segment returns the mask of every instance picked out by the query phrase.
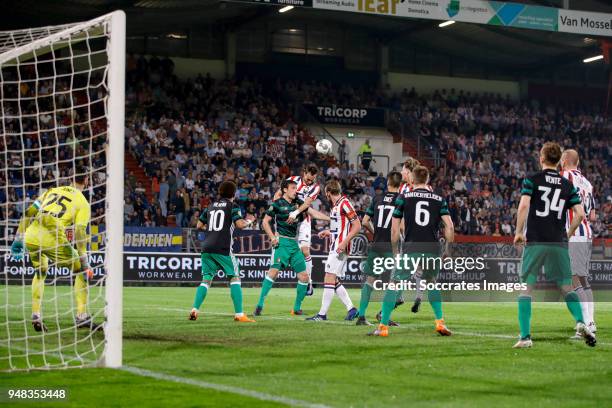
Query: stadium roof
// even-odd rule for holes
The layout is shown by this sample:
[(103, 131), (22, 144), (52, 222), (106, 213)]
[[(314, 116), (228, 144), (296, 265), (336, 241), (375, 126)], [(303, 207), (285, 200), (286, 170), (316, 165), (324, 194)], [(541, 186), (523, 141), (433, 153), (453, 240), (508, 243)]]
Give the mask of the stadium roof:
[[(174, 31), (183, 32), (192, 27), (211, 25), (224, 29), (237, 30), (252, 22), (292, 20), (366, 29), (368, 33), (383, 42), (402, 41), (419, 44), (441, 54), (457, 56), (485, 64), (497, 64), (518, 69), (531, 69), (577, 61), (600, 53), (596, 38), (562, 33), (458, 23), (446, 29), (438, 28), (438, 21), (403, 18), (392, 18), (371, 15), (297, 8), (288, 13), (279, 14), (277, 6), (209, 0), (67, 0), (59, 2), (43, 2), (32, 0), (20, 0), (11, 3), (0, 18), (0, 30), (57, 24), (90, 19), (116, 9), (124, 9), (128, 16), (128, 36), (161, 34)], [(570, 6), (581, 10), (612, 13), (612, 3), (603, 0), (570, 1)], [(563, 0), (533, 0), (519, 2), (538, 5), (558, 7)]]

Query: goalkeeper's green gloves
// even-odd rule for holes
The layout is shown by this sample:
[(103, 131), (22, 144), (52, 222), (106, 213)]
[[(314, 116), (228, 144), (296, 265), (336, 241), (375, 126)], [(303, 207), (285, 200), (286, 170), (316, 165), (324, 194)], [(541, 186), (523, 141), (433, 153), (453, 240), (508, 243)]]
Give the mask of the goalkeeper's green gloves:
[(23, 259), (24, 251), (24, 246), (23, 242), (21, 238), (16, 238), (13, 242), (11, 246), (11, 255), (16, 261), (20, 261)]

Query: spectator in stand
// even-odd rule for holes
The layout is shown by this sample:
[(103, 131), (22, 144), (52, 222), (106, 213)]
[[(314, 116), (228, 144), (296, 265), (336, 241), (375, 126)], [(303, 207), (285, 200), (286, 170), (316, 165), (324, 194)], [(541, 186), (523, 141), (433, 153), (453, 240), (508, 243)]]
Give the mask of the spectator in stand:
[(363, 168), (366, 172), (369, 172), (370, 165), (373, 160), (373, 150), (371, 146), (370, 147), (370, 143), (369, 139), (366, 139), (366, 140), (361, 146), (358, 152), (361, 158), (361, 164)]

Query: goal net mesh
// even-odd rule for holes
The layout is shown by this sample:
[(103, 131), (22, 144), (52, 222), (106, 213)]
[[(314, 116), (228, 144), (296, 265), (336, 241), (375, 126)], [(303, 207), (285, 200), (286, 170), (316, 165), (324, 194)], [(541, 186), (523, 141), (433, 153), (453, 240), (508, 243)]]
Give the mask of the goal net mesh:
[[(105, 347), (104, 324), (105, 318), (105, 238), (107, 191), (112, 187), (107, 181), (107, 162), (109, 99), (109, 52), (111, 15), (89, 22), (49, 27), (0, 32), (0, 194), (0, 286), (0, 371), (78, 367), (100, 363)], [(84, 172), (89, 182), (83, 193), (90, 205), (91, 215), (88, 227), (88, 257), (94, 276), (90, 277), (55, 259), (62, 250), (56, 235), (55, 246), (43, 248), (37, 254), (41, 264), (48, 262), (44, 285), (36, 294), (42, 298), (40, 314), (46, 331), (36, 331), (33, 324), (33, 277), (41, 271), (32, 264), (32, 253), (26, 249), (22, 260), (11, 257), (11, 246), (16, 234), (19, 221), (36, 199), (49, 189), (73, 184), (75, 173)], [(77, 298), (77, 291), (87, 293), (86, 312), (93, 322), (102, 324), (96, 331), (89, 324), (77, 325)], [(63, 234), (74, 248), (74, 229), (55, 229), (52, 234)], [(79, 274), (85, 277), (86, 287), (75, 285)]]

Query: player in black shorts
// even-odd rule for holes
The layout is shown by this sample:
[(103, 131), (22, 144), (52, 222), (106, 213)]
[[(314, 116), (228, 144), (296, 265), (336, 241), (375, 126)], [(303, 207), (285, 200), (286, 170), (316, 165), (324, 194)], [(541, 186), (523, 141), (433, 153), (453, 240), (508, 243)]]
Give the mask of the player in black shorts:
[(197, 289), (192, 309), (189, 316), (189, 320), (197, 320), (198, 311), (206, 296), (211, 283), (217, 271), (222, 270), (230, 279), (230, 292), (235, 312), (234, 320), (240, 322), (255, 322), (243, 313), (242, 293), (238, 265), (232, 252), (233, 234), (235, 227), (242, 229), (252, 224), (253, 219), (243, 219), (240, 208), (234, 201), (236, 190), (236, 184), (228, 180), (220, 185), (219, 192), (221, 199), (210, 204), (208, 208), (203, 210), (196, 228), (206, 230), (205, 240), (202, 245), (201, 261), (202, 265), (202, 281)]
[[(442, 222), (444, 226), (444, 236), (447, 243), (452, 243), (454, 239), (454, 229), (446, 201), (439, 195), (431, 192), (427, 184), (429, 180), (429, 171), (424, 167), (419, 165), (413, 169), (414, 184), (413, 189), (397, 199), (393, 215), (391, 240), (394, 254), (399, 253), (398, 245), (400, 241), (400, 221), (404, 223), (404, 232), (403, 255), (408, 257), (409, 263), (413, 258), (420, 261), (423, 279), (428, 283), (435, 282), (441, 265), (441, 255), (439, 249), (438, 230)], [(383, 303), (381, 322), (377, 330), (369, 334), (384, 337), (388, 336), (388, 327), (390, 319), (399, 291), (390, 289), (386, 291)], [(446, 327), (442, 313), (441, 295), (439, 290), (428, 290), (428, 297), (435, 316), (435, 329), (440, 335), (447, 336), (451, 335), (450, 330)], [(391, 279), (396, 282), (410, 279), (415, 270), (399, 270)]]
[[(543, 170), (526, 178), (523, 182), (517, 216), (517, 224), (514, 243), (519, 246), (526, 245), (523, 252), (521, 275), (521, 282), (527, 284), (527, 288), (518, 298), (520, 338), (513, 348), (528, 348), (532, 346), (531, 333), (530, 329), (532, 294), (539, 273), (543, 266), (548, 280), (554, 280), (564, 296), (568, 308), (577, 323), (576, 329), (589, 346), (595, 346), (597, 339), (584, 323), (579, 297), (573, 289), (572, 282), (572, 274), (567, 244), (568, 238), (572, 236), (586, 215), (579, 196), (571, 182), (561, 176), (557, 169), (562, 153), (561, 148), (557, 143), (546, 142), (540, 152), (540, 164)], [(567, 209), (573, 210), (573, 216), (568, 232), (565, 228)]]
[[(387, 177), (387, 191), (383, 194), (375, 196), (370, 204), (362, 221), (362, 225), (373, 234), (373, 241), (370, 245), (368, 252), (368, 257), (364, 266), (363, 272), (364, 282), (361, 291), (361, 295), (359, 307), (359, 315), (356, 325), (372, 325), (365, 319), (367, 309), (373, 289), (374, 281), (382, 274), (375, 271), (375, 265), (381, 265), (385, 258), (393, 258), (391, 243), (391, 232), (392, 216), (402, 180), (402, 175), (398, 172), (390, 172)], [(394, 322), (390, 322), (390, 325), (398, 325)]]

